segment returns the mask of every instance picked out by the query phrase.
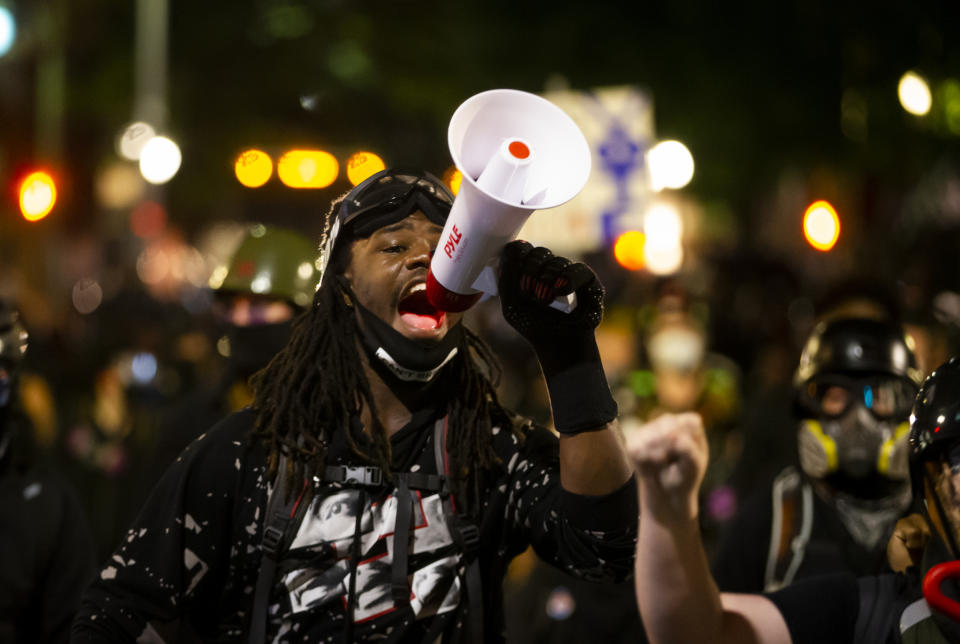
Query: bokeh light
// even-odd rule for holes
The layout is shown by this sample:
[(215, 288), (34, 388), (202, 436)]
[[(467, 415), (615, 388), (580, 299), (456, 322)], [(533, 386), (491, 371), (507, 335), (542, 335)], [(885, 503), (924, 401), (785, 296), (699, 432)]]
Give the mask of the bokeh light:
[(280, 179), (287, 186), (293, 188), (326, 188), (335, 181), (339, 173), (339, 165), (335, 157), (326, 151), (320, 150), (292, 150), (285, 153), (277, 163), (277, 172)]
[(80, 313), (86, 315), (95, 311), (101, 305), (103, 298), (103, 291), (101, 286), (96, 280), (89, 278), (82, 278), (75, 283), (72, 290), (72, 302), (76, 310)]
[(4, 56), (12, 48), (16, 35), (16, 24), (12, 14), (6, 7), (0, 6), (0, 57)]
[(21, 213), (26, 220), (33, 222), (44, 218), (51, 212), (56, 202), (57, 192), (55, 181), (49, 173), (42, 171), (37, 171), (30, 174), (21, 182), (19, 193), (19, 202)]
[(148, 384), (156, 377), (158, 370), (158, 365), (156, 357), (152, 353), (146, 352), (141, 352), (134, 355), (130, 364), (132, 379), (139, 384), (143, 385)]
[(120, 156), (129, 160), (136, 161), (140, 159), (144, 146), (152, 139), (156, 136), (155, 130), (149, 123), (138, 121), (127, 125), (117, 138), (117, 151)]
[(370, 176), (385, 169), (385, 164), (381, 157), (371, 152), (360, 151), (353, 154), (347, 161), (347, 176), (352, 185), (356, 186)]
[(644, 213), (643, 228), (645, 237), (644, 252), (645, 267), (652, 273), (659, 275), (669, 275), (679, 270), (683, 261), (683, 250), (682, 246), (683, 226), (681, 215), (674, 205), (670, 203), (655, 203)]
[(234, 167), (235, 175), (240, 183), (246, 187), (255, 188), (263, 186), (270, 178), (273, 172), (273, 162), (268, 154), (258, 149), (250, 149), (243, 152), (237, 157)]
[(837, 212), (829, 202), (821, 200), (813, 203), (806, 209), (803, 220), (804, 235), (808, 243), (814, 248), (821, 251), (829, 251), (837, 242), (840, 232), (840, 222)]
[(139, 162), (141, 174), (149, 182), (155, 184), (164, 184), (174, 177), (179, 169), (182, 159), (181, 151), (174, 141), (166, 137), (156, 136), (149, 140), (142, 149)]
[(648, 242), (644, 249), (647, 270), (656, 275), (669, 275), (677, 272), (682, 266), (684, 255), (682, 246), (678, 244), (674, 246), (666, 247), (651, 246), (648, 239)]
[(644, 213), (643, 230), (649, 244), (659, 247), (672, 247), (678, 245), (682, 240), (683, 226), (680, 214), (673, 205), (666, 203), (655, 203)]
[(908, 71), (901, 78), (898, 85), (898, 94), (901, 105), (907, 112), (919, 116), (924, 116), (930, 111), (932, 103), (931, 91), (925, 78), (913, 71)]
[(694, 174), (694, 161), (691, 153), (683, 143), (673, 140), (660, 142), (650, 149), (647, 155), (651, 186), (654, 191), (659, 191), (665, 188), (678, 189), (687, 185), (691, 180)]
[(462, 172), (454, 166), (450, 166), (444, 173), (442, 179), (454, 195), (458, 194), (463, 178)]
[(645, 267), (644, 254), (644, 248), (646, 241), (645, 235), (639, 231), (627, 231), (619, 236), (616, 241), (614, 247), (614, 255), (617, 262), (623, 267), (629, 270), (639, 270)]
[(133, 234), (143, 239), (150, 239), (160, 236), (166, 228), (167, 216), (166, 212), (162, 205), (153, 201), (144, 201), (136, 206), (131, 213), (130, 218), (130, 229)]
[(130, 207), (143, 196), (145, 185), (143, 178), (133, 165), (122, 161), (115, 161), (98, 171), (96, 178), (96, 194), (101, 204), (107, 208), (119, 210)]

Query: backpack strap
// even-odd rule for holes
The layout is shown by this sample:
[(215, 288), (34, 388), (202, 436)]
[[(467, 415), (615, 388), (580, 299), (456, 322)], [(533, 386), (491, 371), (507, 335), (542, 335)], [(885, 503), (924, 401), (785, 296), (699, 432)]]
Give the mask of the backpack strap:
[(252, 644), (263, 644), (266, 640), (266, 625), (268, 614), (270, 591), (272, 587), (280, 554), (286, 551), (296, 532), (308, 504), (302, 502), (307, 490), (306, 483), (298, 496), (289, 495), (287, 488), (287, 457), (281, 453), (279, 460), (277, 475), (267, 503), (261, 545), (261, 564), (256, 582), (248, 642)]
[(450, 475), (446, 444), (448, 428), (448, 417), (436, 421), (434, 428), (434, 448), (437, 471), (443, 473), (443, 487), (441, 495), (445, 517), (454, 539), (464, 554), (466, 561), (465, 581), (467, 598), (467, 608), (471, 641), (479, 644), (484, 642), (483, 603), (482, 582), (478, 553), (479, 543), (479, 530), (476, 524), (463, 514), (457, 514), (453, 495), (449, 485)]
[(392, 590), (392, 595), (395, 605), (400, 606), (409, 603), (410, 591), (408, 584), (408, 561), (410, 542), (413, 499), (410, 491), (407, 477), (402, 474), (393, 475), (396, 481), (396, 497), (397, 507), (393, 538), (393, 557), (391, 574)]
[(812, 529), (813, 517), (813, 494), (811, 486), (803, 480), (795, 468), (789, 466), (779, 474), (774, 482), (772, 492), (773, 511), (767, 564), (765, 572), (764, 585), (764, 592), (772, 592), (790, 584), (793, 580), (803, 560)]

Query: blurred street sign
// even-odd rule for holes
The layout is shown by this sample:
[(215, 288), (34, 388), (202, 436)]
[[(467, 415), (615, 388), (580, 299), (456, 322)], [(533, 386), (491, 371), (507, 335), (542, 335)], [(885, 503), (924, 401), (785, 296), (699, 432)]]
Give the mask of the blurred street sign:
[(642, 217), (650, 190), (644, 154), (654, 142), (654, 127), (652, 102), (646, 93), (633, 86), (599, 88), (586, 92), (569, 90), (545, 93), (544, 97), (563, 109), (577, 124), (584, 133), (593, 154), (591, 176), (579, 195), (560, 207), (534, 213), (520, 232), (520, 238), (551, 248), (555, 253), (577, 256), (612, 244), (618, 234), (628, 229), (642, 229)]

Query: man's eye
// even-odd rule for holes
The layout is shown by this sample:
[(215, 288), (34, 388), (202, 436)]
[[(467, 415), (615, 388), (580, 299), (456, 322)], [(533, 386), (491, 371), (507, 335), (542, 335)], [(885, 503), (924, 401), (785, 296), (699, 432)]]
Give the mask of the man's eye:
[(390, 253), (399, 253), (405, 251), (405, 246), (399, 245), (392, 245), (385, 248), (383, 252)]

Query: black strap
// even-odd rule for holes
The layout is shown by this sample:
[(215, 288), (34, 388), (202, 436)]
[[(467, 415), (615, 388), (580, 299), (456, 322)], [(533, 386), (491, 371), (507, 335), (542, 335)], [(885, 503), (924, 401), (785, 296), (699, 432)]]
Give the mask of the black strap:
[(446, 438), (447, 418), (442, 418), (434, 425), (434, 449), (437, 471), (444, 474), (443, 483), (444, 488), (441, 492), (445, 517), (454, 537), (463, 551), (467, 563), (465, 584), (467, 597), (467, 608), (471, 641), (477, 644), (484, 642), (482, 581), (477, 551), (479, 544), (479, 531), (476, 525), (464, 516), (455, 514), (452, 493), (447, 484), (449, 479), (444, 457), (446, 453)]
[(405, 605), (409, 602), (410, 592), (408, 585), (408, 560), (410, 540), (413, 500), (409, 489), (406, 475), (398, 474), (394, 476), (397, 483), (396, 497), (397, 505), (393, 539), (393, 558), (391, 575), (392, 579), (392, 594), (395, 605), (399, 607)]
[[(384, 477), (380, 468), (375, 466), (355, 466), (331, 465), (325, 467), (324, 482), (371, 487), (380, 487), (386, 483), (386, 477)], [(438, 475), (419, 472), (392, 473), (393, 478), (400, 476), (406, 477), (408, 488), (432, 492), (439, 492), (442, 488), (442, 477)]]
[(362, 523), (366, 502), (366, 491), (361, 488), (358, 495), (358, 504), (356, 514), (355, 529), (352, 542), (351, 550), (350, 573), (348, 588), (346, 619), (344, 634), (344, 643), (352, 644), (353, 640), (354, 612), (356, 596), (356, 584), (357, 568), (361, 555), (361, 539)]
[(286, 549), (290, 522), (303, 496), (288, 498), (287, 478), (286, 474), (287, 458), (281, 454), (278, 467), (278, 474), (267, 504), (261, 543), (261, 564), (256, 583), (249, 635), (249, 644), (263, 644), (266, 640), (266, 625), (268, 614), (270, 592), (274, 580), (279, 554)]

